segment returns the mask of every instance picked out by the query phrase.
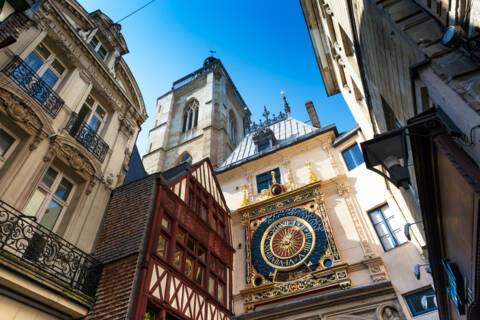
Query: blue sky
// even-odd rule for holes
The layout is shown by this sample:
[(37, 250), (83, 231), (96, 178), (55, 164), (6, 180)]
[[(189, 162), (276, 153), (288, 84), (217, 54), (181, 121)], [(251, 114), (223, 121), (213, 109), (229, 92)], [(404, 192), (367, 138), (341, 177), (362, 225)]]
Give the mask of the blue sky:
[[(149, 118), (143, 126), (137, 143), (141, 154), (145, 153), (147, 145), (147, 136), (154, 113), (156, 98), (171, 89), (172, 82), (200, 67), (211, 49), (217, 51), (216, 56), (221, 59), (239, 91), (251, 110), (253, 120), (260, 119), (264, 104), (271, 112), (276, 113), (282, 110), (281, 89), (285, 90), (294, 117), (305, 122), (308, 118), (304, 104), (308, 100), (312, 100), (315, 105), (322, 125), (336, 123), (339, 131), (349, 130), (355, 123), (341, 95), (327, 97), (315, 59), (302, 12), (298, 0), (156, 0), (155, 2), (122, 22), (122, 31), (129, 47), (130, 53), (124, 56), (138, 82), (144, 98)], [(147, 0), (124, 1), (112, 0), (80, 0), (81, 4), (89, 11), (100, 9), (116, 21), (143, 5)]]

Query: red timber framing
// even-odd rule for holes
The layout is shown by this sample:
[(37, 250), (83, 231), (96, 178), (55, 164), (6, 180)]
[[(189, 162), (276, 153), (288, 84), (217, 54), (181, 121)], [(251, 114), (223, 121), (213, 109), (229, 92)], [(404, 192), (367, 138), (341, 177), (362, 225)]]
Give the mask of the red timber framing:
[(168, 182), (163, 175), (159, 178), (153, 217), (143, 263), (140, 270), (140, 283), (134, 304), (134, 319), (156, 319), (228, 320), (232, 315), (232, 270), (234, 250), (232, 246), (229, 211), (209, 160), (205, 159), (193, 165)]

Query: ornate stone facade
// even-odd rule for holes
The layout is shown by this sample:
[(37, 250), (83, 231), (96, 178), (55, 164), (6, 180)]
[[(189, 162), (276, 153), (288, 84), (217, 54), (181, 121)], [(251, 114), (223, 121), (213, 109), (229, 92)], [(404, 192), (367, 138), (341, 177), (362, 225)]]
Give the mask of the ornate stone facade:
[[(0, 203), (3, 217), (7, 213), (12, 215), (11, 221), (18, 221), (18, 228), (24, 226), (26, 253), (17, 253), (18, 265), (11, 262), (4, 246), (9, 244), (9, 229), (0, 222), (0, 250), (0, 277), (13, 285), (6, 289), (9, 303), (1, 305), (9, 310), (8, 314), (28, 314), (30, 318), (43, 317), (47, 314), (34, 306), (39, 303), (50, 314), (79, 318), (85, 316), (92, 302), (92, 297), (85, 297), (76, 281), (90, 281), (84, 279), (89, 267), (86, 263), (92, 259), (92, 265), (99, 263), (89, 256), (112, 189), (122, 183), (140, 126), (146, 120), (146, 110), (137, 84), (122, 56), (129, 51), (118, 26), (100, 11), (89, 13), (74, 0), (48, 1), (40, 1), (23, 25), (15, 25), (15, 42), (0, 52), (0, 130), (3, 148), (0, 157)], [(40, 261), (45, 261), (42, 268), (54, 275), (61, 272), (61, 267), (46, 262), (49, 257), (61, 254), (64, 259), (81, 259), (76, 262), (78, 268), (85, 268), (81, 274), (76, 274), (65, 284), (60, 276), (44, 282), (42, 274), (30, 270)], [(66, 252), (53, 253), (44, 245), (54, 238)], [(94, 37), (106, 53), (104, 57), (90, 43)], [(48, 70), (56, 78), (49, 84), (41, 76)], [(19, 289), (26, 298), (20, 301), (17, 293)], [(33, 60), (38, 64), (35, 69), (28, 63)]]

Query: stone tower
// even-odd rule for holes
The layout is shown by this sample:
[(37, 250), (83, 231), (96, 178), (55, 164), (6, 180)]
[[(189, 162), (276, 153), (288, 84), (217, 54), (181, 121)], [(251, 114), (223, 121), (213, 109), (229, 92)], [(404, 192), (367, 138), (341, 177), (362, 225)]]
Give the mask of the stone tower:
[(149, 173), (166, 170), (184, 161), (196, 162), (208, 156), (214, 166), (221, 164), (235, 148), (239, 141), (241, 141), (250, 122), (250, 112), (220, 60), (210, 56), (204, 62), (201, 68), (174, 82), (171, 90), (158, 98), (153, 125), (149, 132), (149, 140), (147, 153), (143, 157), (144, 166)]

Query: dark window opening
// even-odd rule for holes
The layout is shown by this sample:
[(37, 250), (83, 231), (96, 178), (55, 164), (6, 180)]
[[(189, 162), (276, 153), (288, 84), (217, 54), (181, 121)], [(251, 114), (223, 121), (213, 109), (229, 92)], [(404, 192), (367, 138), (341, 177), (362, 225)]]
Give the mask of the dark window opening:
[(437, 305), (435, 293), (432, 288), (428, 288), (423, 290), (412, 293), (404, 296), (411, 313), (413, 317), (420, 315), (437, 310)]
[(265, 172), (256, 176), (257, 187), (257, 191), (259, 194), (262, 190), (267, 189), (271, 186), (272, 182), (272, 176), (271, 172), (273, 171), (274, 172), (277, 183), (281, 183), (281, 177), (279, 168), (275, 168), (275, 169)]

